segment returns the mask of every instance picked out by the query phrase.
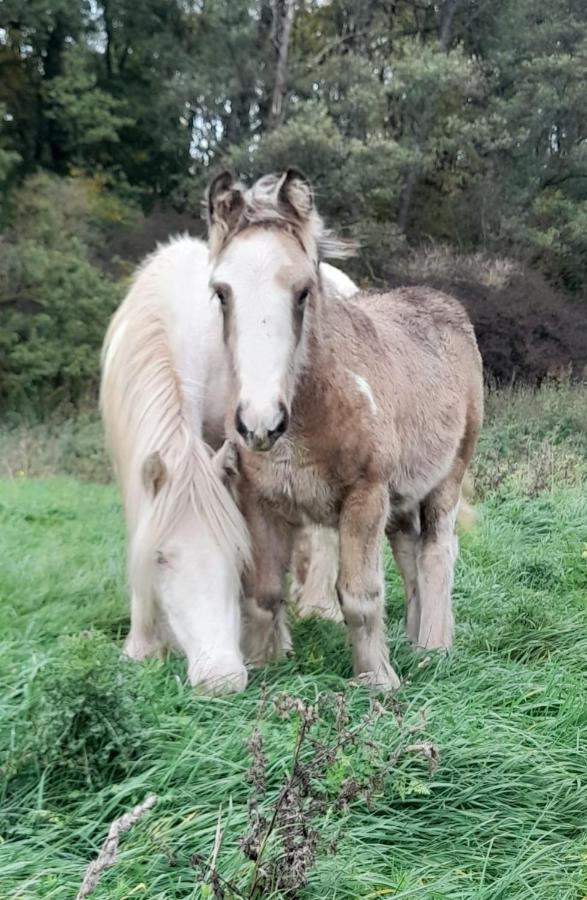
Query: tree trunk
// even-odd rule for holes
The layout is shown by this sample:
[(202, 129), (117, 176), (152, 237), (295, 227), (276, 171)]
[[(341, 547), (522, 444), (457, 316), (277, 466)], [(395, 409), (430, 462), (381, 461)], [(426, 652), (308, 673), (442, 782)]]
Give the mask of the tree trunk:
[(113, 47), (114, 41), (113, 34), (113, 30), (108, 0), (103, 0), (103, 15), (106, 37), (105, 59), (107, 78), (109, 81), (112, 79), (113, 71), (112, 61), (113, 57)]
[(413, 166), (407, 170), (400, 196), (399, 210), (398, 214), (397, 223), (401, 231), (405, 233), (408, 224), (412, 198), (417, 176), (416, 168)]
[[(417, 181), (417, 170), (415, 166), (410, 166), (406, 171), (400, 196), (397, 223), (401, 231), (405, 233), (408, 226), (414, 189)], [(444, 53), (448, 53), (452, 34), (452, 24), (459, 0), (444, 0), (440, 10), (438, 25), (438, 38), (439, 44)], [(422, 113), (421, 124), (419, 130), (420, 134), (417, 142), (420, 148), (427, 139), (431, 116), (430, 104), (425, 104)]]
[(449, 48), (452, 35), (452, 24), (459, 0), (445, 0), (441, 8), (438, 29), (438, 39), (441, 47), (446, 54)]
[[(43, 82), (48, 83), (63, 74), (63, 56), (67, 34), (67, 29), (63, 17), (58, 14), (55, 19), (54, 26), (49, 35), (43, 60)], [(52, 169), (59, 174), (64, 174), (67, 168), (64, 145), (65, 137), (63, 130), (57, 121), (50, 115), (43, 115), (46, 146), (49, 152), (50, 160), (49, 164)], [(49, 108), (47, 99), (44, 97), (42, 102), (47, 112)]]
[(272, 130), (280, 126), (283, 122), (285, 114), (284, 100), (286, 91), (288, 58), (290, 35), (295, 15), (296, 0), (273, 0), (271, 5), (273, 17), (272, 38), (276, 53), (276, 60), (274, 81), (271, 104), (268, 121), (268, 129)]

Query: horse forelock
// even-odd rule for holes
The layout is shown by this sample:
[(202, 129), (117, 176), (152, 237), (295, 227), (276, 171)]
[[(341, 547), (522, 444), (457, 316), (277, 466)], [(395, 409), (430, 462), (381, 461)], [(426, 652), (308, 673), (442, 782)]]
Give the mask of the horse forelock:
[(293, 205), (280, 202), (279, 193), (282, 181), (282, 176), (271, 174), (260, 177), (249, 189), (236, 182), (229, 190), (239, 191), (243, 199), (241, 210), (236, 220), (229, 224), (226, 220), (214, 219), (211, 224), (210, 235), (210, 255), (216, 258), (229, 241), (246, 229), (253, 226), (283, 230), (295, 238), (315, 264), (326, 258), (346, 258), (356, 254), (356, 245), (351, 241), (339, 238), (325, 226), (322, 218), (312, 203), (306, 203), (304, 194), (300, 190)]

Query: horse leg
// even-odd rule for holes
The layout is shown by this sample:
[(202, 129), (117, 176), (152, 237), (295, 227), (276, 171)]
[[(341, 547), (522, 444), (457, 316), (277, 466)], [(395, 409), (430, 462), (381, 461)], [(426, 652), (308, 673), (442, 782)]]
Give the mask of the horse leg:
[(296, 601), (300, 618), (315, 616), (342, 622), (342, 616), (336, 595), (336, 583), (339, 565), (339, 544), (337, 531), (316, 526), (308, 526), (302, 530), (294, 545), (292, 572), (292, 595)]
[(131, 626), (124, 644), (124, 654), (134, 660), (139, 661), (149, 658), (161, 658), (165, 647), (165, 641), (161, 631), (161, 624), (158, 620), (157, 610), (151, 599), (144, 597), (134, 588), (131, 594)]
[(254, 667), (259, 667), (271, 660), (280, 658), (291, 650), (292, 644), (285, 616), (285, 577), (290, 563), (293, 532), (291, 526), (272, 514), (270, 510), (259, 504), (252, 507), (248, 502), (246, 516), (252, 541), (253, 561), (252, 571), (245, 574), (243, 581), (244, 594), (243, 609), (243, 627), (242, 646), (247, 662)]
[(454, 567), (458, 552), (458, 542), (455, 529), (460, 495), (460, 479), (450, 477), (423, 502), (421, 509), (422, 535), (417, 568), (417, 590), (420, 606), (420, 619), (417, 640), (418, 646), (427, 649), (452, 647), (454, 624), (452, 608), (452, 592)]
[(421, 614), (419, 597), (417, 587), (417, 563), (420, 544), (420, 521), (418, 512), (413, 512), (392, 517), (386, 528), (386, 533), (391, 546), (395, 562), (404, 584), (405, 602), (405, 627), (408, 638), (414, 643), (418, 641)]
[(381, 689), (392, 689), (398, 687), (400, 682), (390, 663), (384, 628), (384, 584), (382, 550), (382, 540), (388, 511), (389, 501), (386, 486), (362, 481), (353, 487), (345, 499), (341, 510), (339, 526), (340, 542), (340, 570), (337, 585), (338, 596), (351, 641), (354, 673), (363, 682)]

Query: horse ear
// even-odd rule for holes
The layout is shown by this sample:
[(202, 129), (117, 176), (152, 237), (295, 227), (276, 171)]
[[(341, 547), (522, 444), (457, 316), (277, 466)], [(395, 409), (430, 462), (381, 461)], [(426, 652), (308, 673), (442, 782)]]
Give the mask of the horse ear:
[(278, 202), (285, 207), (287, 211), (294, 214), (296, 218), (302, 221), (308, 219), (314, 207), (313, 191), (310, 183), (304, 174), (296, 168), (289, 167), (281, 179), (278, 188)]
[(240, 461), (237, 446), (232, 440), (226, 440), (220, 449), (216, 452), (212, 458), (212, 463), (216, 473), (226, 487), (238, 476), (240, 469)]
[(154, 451), (145, 460), (142, 467), (142, 478), (145, 489), (155, 498), (167, 479), (167, 470), (163, 461), (158, 451)]
[(210, 182), (207, 192), (207, 217), (209, 232), (216, 226), (220, 226), (225, 234), (236, 225), (244, 204), (244, 199), (240, 190), (235, 186), (232, 174), (227, 170), (218, 175)]

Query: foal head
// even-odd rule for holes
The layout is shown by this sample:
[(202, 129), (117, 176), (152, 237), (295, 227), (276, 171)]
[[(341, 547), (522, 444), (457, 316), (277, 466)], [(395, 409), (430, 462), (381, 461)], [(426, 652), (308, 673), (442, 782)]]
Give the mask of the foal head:
[(308, 323), (316, 309), (320, 289), (319, 262), (325, 256), (349, 256), (349, 246), (332, 238), (326, 231), (315, 208), (311, 186), (300, 172), (290, 168), (284, 175), (263, 177), (248, 190), (243, 190), (227, 172), (213, 180), (208, 191), (208, 218), (212, 271), (210, 284), (223, 313), (224, 337), (231, 360), (236, 386), (235, 427), (248, 447), (256, 451), (268, 450), (287, 431), (297, 376), (304, 364), (307, 346)]

